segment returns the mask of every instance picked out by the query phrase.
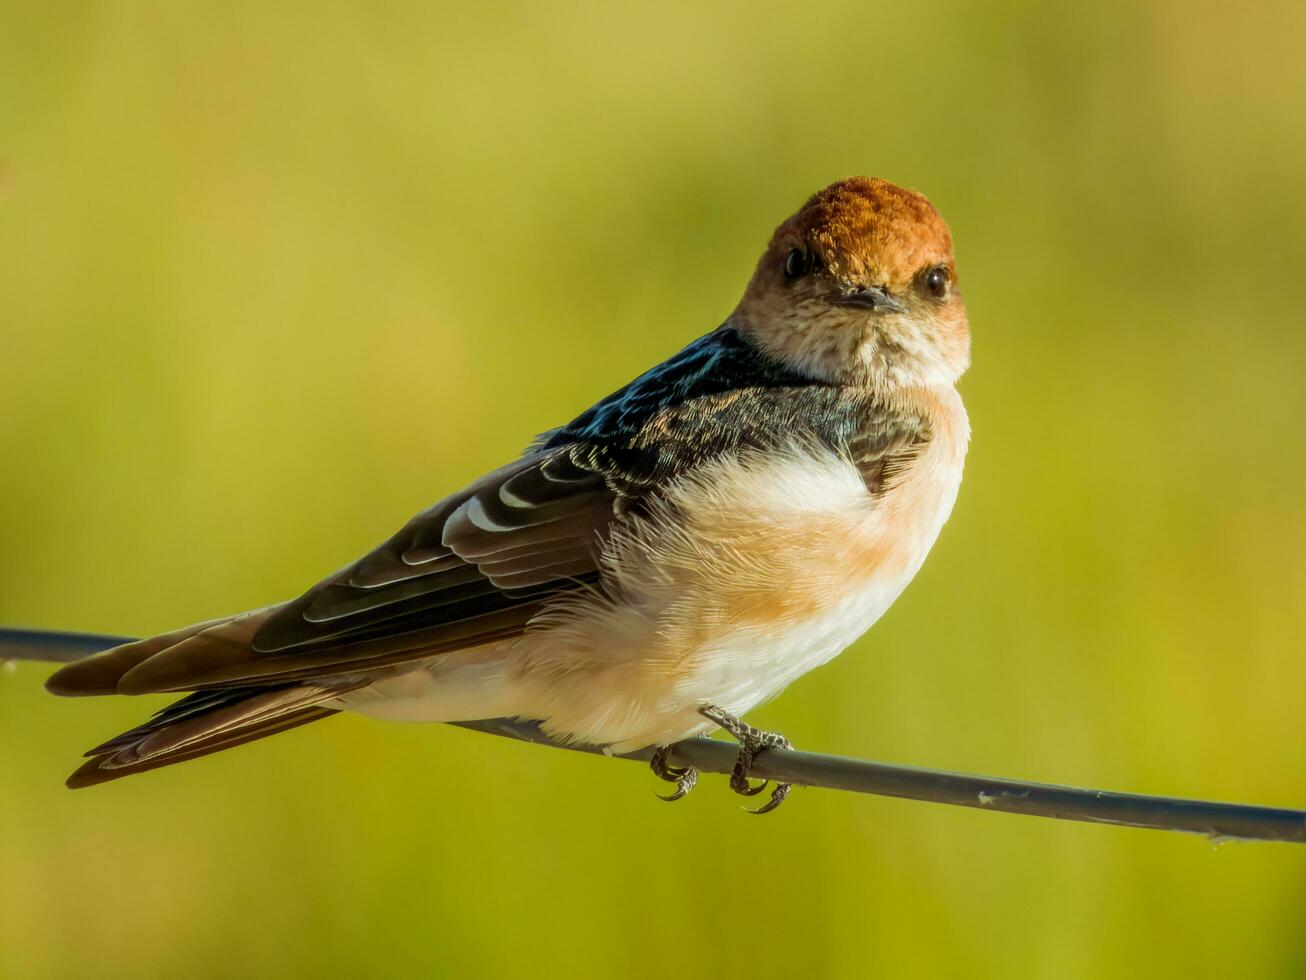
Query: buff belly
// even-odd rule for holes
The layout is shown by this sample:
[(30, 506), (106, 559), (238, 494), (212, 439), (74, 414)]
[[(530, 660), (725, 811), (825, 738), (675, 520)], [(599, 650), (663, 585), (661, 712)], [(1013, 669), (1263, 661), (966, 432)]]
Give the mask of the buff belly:
[(394, 720), (453, 721), (505, 716), (536, 719), (555, 737), (625, 750), (675, 741), (711, 729), (697, 711), (709, 703), (738, 716), (779, 693), (794, 680), (834, 657), (869, 628), (890, 606), (917, 572), (951, 509), (960, 479), (960, 456), (934, 445), (892, 491), (874, 499), (849, 461), (827, 452), (799, 449), (761, 459), (729, 459), (672, 487), (663, 508), (613, 539), (605, 559), (609, 596), (574, 599), (549, 610), (519, 639), (436, 657), (416, 670), (380, 681), (343, 699), (339, 707)]

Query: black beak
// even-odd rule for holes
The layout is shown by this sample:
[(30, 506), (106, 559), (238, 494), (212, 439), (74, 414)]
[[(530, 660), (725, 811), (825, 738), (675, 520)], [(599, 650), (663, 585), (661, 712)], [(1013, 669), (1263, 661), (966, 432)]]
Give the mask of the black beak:
[(853, 292), (844, 294), (835, 301), (838, 305), (868, 309), (896, 312), (905, 312), (905, 307), (898, 301), (894, 299), (883, 289), (879, 287), (863, 287)]

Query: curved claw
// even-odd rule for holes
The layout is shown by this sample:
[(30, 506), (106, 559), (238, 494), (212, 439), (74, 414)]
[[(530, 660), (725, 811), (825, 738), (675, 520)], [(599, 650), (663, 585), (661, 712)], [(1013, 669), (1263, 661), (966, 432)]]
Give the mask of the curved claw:
[(699, 772), (691, 766), (681, 767), (668, 765), (670, 746), (660, 746), (655, 751), (650, 761), (651, 770), (662, 780), (676, 784), (676, 789), (669, 795), (654, 793), (658, 798), (668, 802), (674, 802), (684, 798), (695, 786)]
[(762, 779), (758, 784), (752, 784), (745, 777), (739, 785), (732, 781), (731, 786), (734, 791), (739, 795), (750, 797), (758, 795), (766, 789), (770, 784), (769, 780)]
[(675, 781), (676, 789), (669, 795), (654, 793), (660, 799), (667, 802), (674, 802), (684, 798), (695, 787), (698, 776), (698, 771), (691, 767), (686, 767)]
[(770, 800), (757, 809), (751, 810), (744, 807), (745, 812), (755, 815), (766, 814), (778, 808), (787, 798), (792, 787), (791, 784), (780, 783), (776, 785), (772, 792)]

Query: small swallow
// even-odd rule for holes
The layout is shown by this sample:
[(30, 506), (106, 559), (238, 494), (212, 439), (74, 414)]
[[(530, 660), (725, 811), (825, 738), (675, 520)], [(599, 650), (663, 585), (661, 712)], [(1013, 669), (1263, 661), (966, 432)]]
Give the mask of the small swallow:
[[(969, 438), (969, 421), (955, 385), (969, 364), (969, 333), (948, 227), (926, 197), (883, 180), (858, 177), (838, 181), (815, 195), (772, 236), (737, 307), (721, 325), (565, 424), (538, 437), (522, 456), (418, 514), (384, 544), (291, 601), (119, 646), (59, 669), (46, 686), (60, 696), (191, 692), (143, 724), (93, 749), (67, 785), (80, 788), (201, 756), (346, 711), (392, 720), (450, 722), (503, 717), (535, 720), (554, 739), (624, 752), (653, 747), (652, 768), (681, 798), (695, 785), (695, 771), (669, 765), (669, 745), (720, 727), (741, 743), (731, 788), (750, 797), (764, 789), (747, 778), (757, 753), (789, 742), (739, 720), (802, 675), (829, 661), (878, 621), (918, 571), (954, 506)], [(778, 806), (790, 788), (779, 783), (759, 813)]]

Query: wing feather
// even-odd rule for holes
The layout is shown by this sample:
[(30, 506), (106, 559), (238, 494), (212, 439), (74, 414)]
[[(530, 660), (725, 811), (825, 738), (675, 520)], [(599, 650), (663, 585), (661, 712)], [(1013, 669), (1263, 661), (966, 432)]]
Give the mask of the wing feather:
[(57, 694), (88, 694), (196, 691), (152, 720), (97, 748), (68, 784), (89, 785), (203, 755), (331, 715), (330, 699), (417, 660), (518, 636), (562, 594), (605, 590), (600, 556), (616, 524), (648, 511), (643, 502), (710, 459), (817, 439), (856, 463), (872, 496), (881, 492), (904, 458), (929, 437), (928, 426), (874, 404), (866, 393), (797, 376), (769, 359), (729, 326), (706, 336), (565, 425), (540, 437), (526, 455), (417, 515), (387, 542), (291, 602), (230, 619), (212, 621), (122, 646), (63, 668), (48, 683)]
[(519, 635), (558, 595), (603, 587), (601, 556), (614, 524), (627, 519), (644, 497), (657, 495), (669, 482), (721, 454), (762, 450), (796, 438), (818, 438), (857, 461), (872, 493), (891, 471), (890, 457), (924, 437), (857, 390), (822, 384), (780, 369), (735, 332), (727, 328), (707, 336), (544, 439), (524, 456), (419, 514), (386, 543), (295, 600), (260, 615), (182, 631), (166, 639), (107, 653), (98, 671), (87, 670), (88, 688), (135, 693), (276, 684), (369, 672)]

